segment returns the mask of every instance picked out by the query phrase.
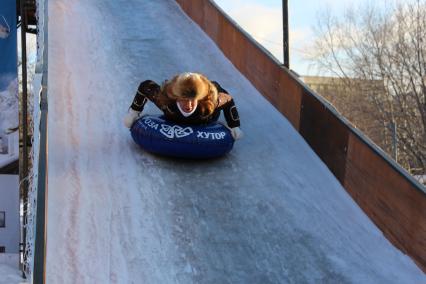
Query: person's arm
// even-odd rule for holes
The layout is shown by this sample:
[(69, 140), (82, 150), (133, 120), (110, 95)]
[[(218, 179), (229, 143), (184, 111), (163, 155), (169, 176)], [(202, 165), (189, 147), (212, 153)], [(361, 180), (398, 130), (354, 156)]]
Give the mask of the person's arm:
[(223, 110), (226, 122), (229, 128), (230, 128), (231, 134), (235, 140), (241, 139), (243, 137), (243, 133), (241, 129), (240, 128), (240, 121), (238, 112), (234, 102), (232, 98), (223, 106)]
[(231, 97), (222, 107), (222, 108), (226, 122), (227, 122), (227, 124), (231, 129), (236, 127), (240, 127), (240, 121), (238, 112), (233, 99)]
[(223, 87), (216, 81), (212, 81), (218, 91), (218, 97), (219, 101), (218, 106), (219, 109), (223, 110), (224, 115), (227, 125), (229, 128), (233, 137), (235, 140), (239, 139), (243, 137), (243, 133), (240, 128), (240, 120), (238, 112), (235, 104), (233, 99)]
[(141, 83), (140, 84), (137, 91), (132, 103), (124, 119), (124, 123), (126, 127), (130, 128), (134, 122), (139, 116), (143, 109), (148, 99), (152, 100), (152, 99), (160, 90), (160, 86), (155, 82), (150, 80), (146, 80)]

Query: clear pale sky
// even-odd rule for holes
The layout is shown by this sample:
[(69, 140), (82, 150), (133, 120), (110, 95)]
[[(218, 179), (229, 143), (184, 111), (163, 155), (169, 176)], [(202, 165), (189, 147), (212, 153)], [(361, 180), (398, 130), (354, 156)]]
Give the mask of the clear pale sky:
[[(288, 0), (289, 10), (290, 48), (290, 67), (301, 75), (314, 75), (316, 71), (313, 68), (309, 68), (309, 63), (302, 59), (307, 47), (313, 42), (313, 27), (317, 24), (319, 15), (326, 10), (331, 10), (333, 15), (339, 15), (343, 14), (345, 8), (354, 5), (365, 5), (379, 2), (383, 2), (383, 0), (296, 0)], [(215, 2), (243, 28), (252, 35), (255, 39), (266, 47), (275, 57), (281, 61), (283, 57), (282, 38), (282, 0), (215, 0)]]

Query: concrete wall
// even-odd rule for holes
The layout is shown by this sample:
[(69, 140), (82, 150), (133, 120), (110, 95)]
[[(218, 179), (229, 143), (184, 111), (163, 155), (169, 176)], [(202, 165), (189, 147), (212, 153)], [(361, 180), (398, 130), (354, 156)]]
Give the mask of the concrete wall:
[(5, 246), (5, 253), (12, 254), (19, 254), (20, 231), (19, 208), (19, 177), (16, 175), (0, 175), (0, 211), (5, 211), (6, 219), (6, 225), (4, 228), (0, 228), (0, 246)]
[(217, 45), (224, 54), (257, 89), (265, 97), (288, 119), (341, 183), (357, 203), (393, 244), (409, 256), (426, 272), (426, 191), (424, 187), (344, 119), (330, 104), (312, 91), (290, 71), (282, 66), (271, 54), (258, 44), (218, 7), (210, 0), (176, 0), (188, 16), (193, 19)]

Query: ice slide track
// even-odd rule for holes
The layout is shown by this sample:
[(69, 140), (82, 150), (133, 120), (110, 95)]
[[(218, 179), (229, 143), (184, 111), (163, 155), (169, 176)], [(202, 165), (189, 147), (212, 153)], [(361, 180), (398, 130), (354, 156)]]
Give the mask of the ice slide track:
[[(335, 178), (286, 119), (281, 116), (231, 64), (197, 26), (189, 20), (174, 1), (94, 1), (49, 1), (49, 59), (48, 176), (46, 281), (50, 283), (269, 283), (296, 282), (387, 282), (424, 281), (424, 276), (411, 260), (391, 245), (346, 193)], [(120, 120), (140, 80), (147, 77), (159, 81), (176, 73), (189, 70), (200, 71), (222, 83), (234, 96), (240, 111), (246, 136), (226, 158), (201, 162), (180, 161), (152, 156), (142, 151), (133, 143), (127, 130), (122, 127)], [(143, 17), (134, 17), (134, 11), (143, 11)]]

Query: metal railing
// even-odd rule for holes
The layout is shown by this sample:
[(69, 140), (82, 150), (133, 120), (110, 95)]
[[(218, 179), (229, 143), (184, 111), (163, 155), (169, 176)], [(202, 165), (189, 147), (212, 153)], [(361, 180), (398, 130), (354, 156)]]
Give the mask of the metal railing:
[(48, 132), (47, 128), (48, 108), (48, 44), (48, 26), (47, 22), (48, 16), (48, 2), (45, 0), (44, 7), (44, 18), (43, 33), (44, 37), (42, 83), (42, 88), (40, 100), (40, 126), (39, 130), (40, 134), (40, 144), (38, 170), (37, 195), (36, 224), (34, 254), (34, 259), (33, 282), (37, 284), (41, 283), (45, 283), (45, 272), (46, 250), (46, 215), (47, 209), (46, 205), (48, 185), (48, 153), (47, 144)]

